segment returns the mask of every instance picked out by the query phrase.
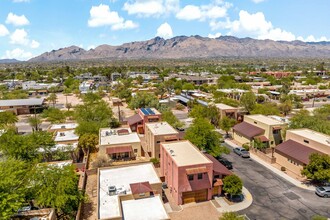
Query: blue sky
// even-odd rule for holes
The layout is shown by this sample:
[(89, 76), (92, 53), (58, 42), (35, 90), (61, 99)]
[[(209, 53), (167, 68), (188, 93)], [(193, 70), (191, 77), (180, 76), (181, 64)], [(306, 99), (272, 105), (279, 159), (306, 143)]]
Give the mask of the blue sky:
[(0, 59), (7, 58), (15, 58), (21, 60), (25, 60), (51, 50), (74, 45), (88, 49), (93, 48), (102, 44), (119, 45), (126, 42), (147, 40), (157, 36), (165, 38), (181, 35), (199, 35), (207, 37), (216, 37), (222, 35), (231, 35), (239, 37), (251, 37), (259, 39), (317, 41), (330, 40), (330, 21), (327, 17), (330, 9), (330, 1), (326, 0), (0, 0)]

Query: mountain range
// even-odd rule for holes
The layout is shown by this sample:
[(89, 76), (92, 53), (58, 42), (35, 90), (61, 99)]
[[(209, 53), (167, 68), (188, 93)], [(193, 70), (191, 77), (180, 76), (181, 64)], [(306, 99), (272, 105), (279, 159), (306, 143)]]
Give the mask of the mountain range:
[(120, 59), (160, 59), (211, 58), (232, 57), (243, 58), (253, 57), (268, 58), (330, 58), (330, 42), (277, 41), (269, 40), (260, 40), (249, 38), (239, 38), (231, 36), (221, 36), (216, 39), (198, 36), (179, 36), (169, 39), (165, 39), (158, 37), (145, 41), (125, 43), (119, 46), (101, 45), (94, 49), (86, 50), (76, 46), (72, 46), (44, 53), (29, 60), (32, 62), (39, 62), (72, 60), (74, 61), (96, 59), (107, 59), (111, 60)]

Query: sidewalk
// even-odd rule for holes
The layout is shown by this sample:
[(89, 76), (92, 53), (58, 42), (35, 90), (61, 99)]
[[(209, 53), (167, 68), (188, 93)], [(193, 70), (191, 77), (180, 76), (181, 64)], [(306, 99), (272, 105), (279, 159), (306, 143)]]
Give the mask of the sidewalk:
[[(216, 197), (214, 198), (216, 202), (221, 206), (219, 207), (214, 207), (218, 210), (217, 211), (224, 213), (222, 212), (234, 212), (242, 210), (247, 208), (252, 204), (253, 200), (251, 193), (244, 187), (243, 186), (242, 192), (244, 196), (244, 200), (241, 202), (230, 205), (225, 201), (223, 197)], [(213, 202), (212, 204), (214, 205)]]
[[(274, 173), (280, 176), (288, 181), (294, 185), (301, 188), (312, 191), (315, 191), (315, 187), (313, 186), (308, 186), (293, 178), (289, 176), (283, 172), (277, 169), (270, 164), (264, 161), (255, 155), (254, 154), (250, 154), (251, 159), (266, 167), (266, 168), (270, 170)], [(235, 148), (240, 147), (228, 139), (226, 139), (225, 142), (226, 143), (232, 147)]]

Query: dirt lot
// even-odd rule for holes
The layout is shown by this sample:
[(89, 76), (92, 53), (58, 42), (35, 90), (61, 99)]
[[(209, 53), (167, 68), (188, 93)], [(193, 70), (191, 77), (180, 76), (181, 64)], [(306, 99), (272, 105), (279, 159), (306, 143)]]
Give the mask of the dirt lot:
[(218, 220), (220, 216), (221, 215), (211, 203), (212, 202), (208, 201), (206, 202), (198, 203), (194, 203), (188, 204), (183, 206), (183, 210), (179, 212), (175, 212), (169, 213), (171, 220), (201, 220), (205, 219), (210, 220)]

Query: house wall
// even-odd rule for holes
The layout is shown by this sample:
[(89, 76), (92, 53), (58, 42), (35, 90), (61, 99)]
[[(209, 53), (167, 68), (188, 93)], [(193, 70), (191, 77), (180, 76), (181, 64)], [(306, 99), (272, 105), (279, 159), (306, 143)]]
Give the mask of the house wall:
[(249, 116), (245, 116), (244, 119), (244, 121), (260, 128), (264, 129), (265, 131), (263, 135), (269, 139), (269, 146), (271, 147), (275, 147), (277, 142), (278, 145), (280, 141), (280, 140), (284, 139), (282, 137), (281, 130), (279, 130), (279, 134), (274, 136), (273, 131), (273, 127), (278, 127), (278, 126), (282, 127), (282, 131), (285, 127), (285, 125), (278, 123), (280, 124), (274, 125), (269, 125), (261, 121), (253, 120), (254, 119), (247, 117)]
[(303, 170), (303, 164), (299, 162), (294, 160), (294, 159), (286, 157), (287, 156), (282, 155), (275, 151), (274, 156), (276, 159), (276, 163), (277, 163), (281, 166), (285, 167), (288, 171), (289, 170), (299, 176), (302, 176), (301, 173), (302, 168)]
[(233, 139), (243, 145), (243, 144), (247, 143), (250, 144), (251, 142), (250, 140), (238, 133), (237, 133), (234, 131), (233, 135)]
[[(321, 152), (326, 154), (330, 155), (330, 146), (314, 141), (312, 138), (304, 137), (294, 133), (290, 132), (290, 130), (288, 130), (286, 134), (286, 140), (288, 140), (290, 139), (302, 144), (306, 146)], [(306, 143), (305, 140), (309, 142), (310, 143)]]
[(56, 141), (57, 144), (67, 144), (68, 145), (73, 144), (78, 142), (78, 140), (72, 140), (68, 141)]
[[(210, 163), (193, 165), (178, 167), (174, 160), (172, 158), (170, 154), (164, 149), (163, 145), (161, 145), (161, 157), (160, 159), (161, 175), (165, 177), (165, 181), (167, 185), (176, 204), (183, 204), (182, 197), (183, 192), (187, 192), (191, 191), (190, 188), (190, 184), (186, 173), (186, 169), (199, 167), (204, 166), (207, 168), (207, 173), (203, 174), (203, 179), (208, 178), (211, 187), (208, 191), (208, 200), (212, 199), (212, 194), (213, 172), (213, 164), (211, 161)], [(195, 173), (193, 182), (202, 181), (197, 179), (197, 174)], [(198, 190), (200, 189), (195, 189)]]
[[(110, 145), (99, 145), (99, 155), (105, 155), (106, 153), (106, 148), (113, 147), (117, 147), (127, 145), (131, 145), (132, 147), (133, 152), (137, 157), (141, 157), (141, 143), (139, 142), (134, 142), (136, 143), (132, 143), (126, 144), (125, 143)], [(134, 153), (136, 149), (137, 153)]]

